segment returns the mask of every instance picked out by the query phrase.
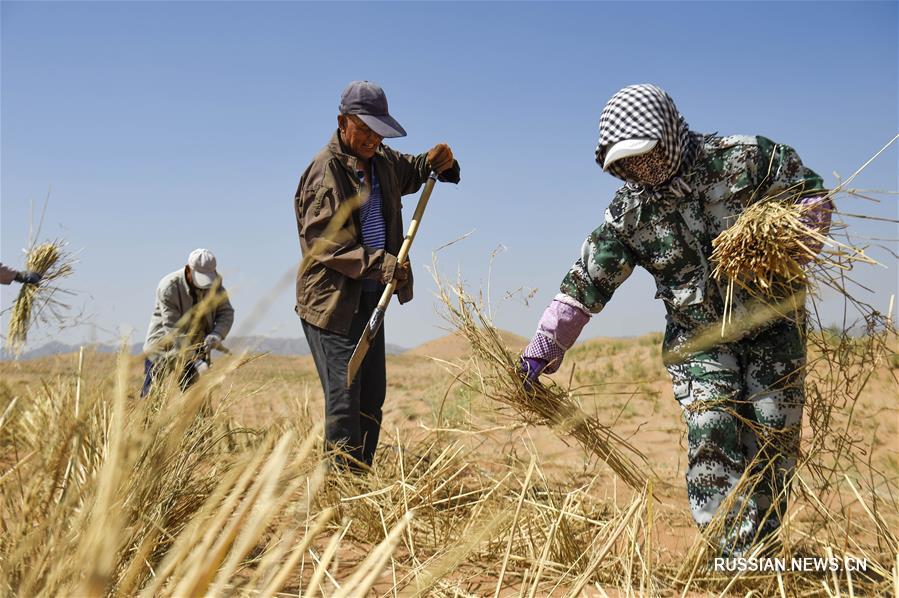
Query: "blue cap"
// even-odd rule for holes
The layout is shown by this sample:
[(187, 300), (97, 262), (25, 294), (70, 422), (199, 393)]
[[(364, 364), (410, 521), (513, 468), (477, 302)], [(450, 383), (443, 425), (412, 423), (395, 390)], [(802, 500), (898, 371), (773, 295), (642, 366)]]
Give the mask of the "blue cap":
[(406, 136), (406, 131), (388, 112), (388, 105), (386, 96), (382, 88), (373, 82), (365, 81), (352, 81), (344, 90), (341, 97), (340, 113), (357, 115), (372, 131), (385, 138), (393, 138)]

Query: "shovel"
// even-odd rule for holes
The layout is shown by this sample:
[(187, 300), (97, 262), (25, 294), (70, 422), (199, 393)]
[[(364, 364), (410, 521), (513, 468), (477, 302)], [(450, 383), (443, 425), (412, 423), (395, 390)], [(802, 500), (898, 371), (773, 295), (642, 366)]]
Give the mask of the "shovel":
[[(386, 309), (396, 288), (397, 281), (394, 279), (388, 283), (381, 297), (377, 306), (374, 310), (348, 363), (346, 387), (350, 388), (358, 372), (370, 346), (382, 325)], [(417, 232), (420, 222), (437, 179), (437, 174), (432, 172), (426, 182), (415, 210), (406, 235), (397, 256), (397, 267), (401, 266), (407, 259), (409, 250)]]

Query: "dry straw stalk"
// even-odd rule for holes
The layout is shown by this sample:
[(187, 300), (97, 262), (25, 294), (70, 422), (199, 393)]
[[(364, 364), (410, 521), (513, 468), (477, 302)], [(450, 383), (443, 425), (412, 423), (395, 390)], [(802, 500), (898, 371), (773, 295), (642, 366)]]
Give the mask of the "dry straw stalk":
[(519, 369), (518, 358), (505, 345), (499, 333), (475, 299), (467, 293), (461, 284), (448, 285), (435, 275), (440, 297), (444, 307), (444, 316), (457, 331), (468, 341), (471, 349), (469, 362), (459, 367), (467, 374), (459, 377), (461, 383), (490, 399), (513, 408), (523, 421), (531, 425), (548, 425), (563, 438), (573, 437), (582, 447), (602, 460), (630, 487), (642, 492), (648, 480), (647, 473), (652, 471), (644, 455), (611, 429), (583, 410), (574, 392), (553, 383), (537, 384), (531, 389), (525, 388)]
[(40, 284), (23, 284), (18, 297), (12, 308), (8, 324), (7, 347), (16, 354), (21, 352), (30, 329), (35, 321), (42, 317), (42, 310), (49, 309), (52, 313), (57, 307), (65, 307), (55, 299), (54, 295), (58, 290), (54, 284), (58, 279), (68, 276), (72, 273), (72, 259), (64, 250), (65, 243), (58, 240), (34, 246), (28, 252), (26, 258), (26, 269), (42, 275)]

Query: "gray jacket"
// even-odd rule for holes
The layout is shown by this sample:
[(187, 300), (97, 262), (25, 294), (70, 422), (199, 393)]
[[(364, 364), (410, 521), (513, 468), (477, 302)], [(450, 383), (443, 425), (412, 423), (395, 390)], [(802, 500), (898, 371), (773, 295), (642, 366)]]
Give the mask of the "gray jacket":
[(190, 320), (184, 317), (205, 295), (204, 291), (197, 291), (196, 297), (192, 293), (185, 276), (184, 267), (165, 276), (160, 282), (156, 291), (155, 304), (143, 350), (150, 355), (157, 354), (170, 347), (171, 343), (160, 344), (161, 340), (166, 336), (174, 343), (184, 343), (201, 342), (207, 334), (215, 333), (224, 339), (230, 330), (234, 320), (234, 311), (224, 287), (219, 287), (218, 293), (222, 294), (222, 299), (215, 308), (202, 315), (200, 326), (193, 338), (187, 337)]

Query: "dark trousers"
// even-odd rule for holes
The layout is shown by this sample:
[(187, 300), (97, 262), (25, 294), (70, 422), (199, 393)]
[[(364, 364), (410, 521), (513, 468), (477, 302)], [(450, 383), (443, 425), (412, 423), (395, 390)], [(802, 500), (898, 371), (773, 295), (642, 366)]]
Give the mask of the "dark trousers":
[(321, 381), (325, 399), (325, 439), (328, 450), (338, 450), (353, 458), (348, 460), (338, 456), (334, 461), (355, 468), (353, 460), (371, 466), (378, 442), (382, 417), (382, 409), (386, 393), (386, 362), (384, 329), (383, 325), (369, 348), (356, 378), (350, 388), (346, 389), (346, 378), (349, 361), (374, 309), (377, 305), (381, 292), (363, 291), (358, 311), (354, 316), (347, 336), (322, 329), (303, 321), (302, 325)]
[[(152, 386), (158, 379), (166, 374), (166, 366), (161, 358), (156, 362), (145, 358), (145, 377), (141, 392), (141, 398), (146, 398)], [(197, 381), (199, 376), (195, 368), (193, 359), (186, 364), (179, 381), (179, 388), (184, 391)]]

